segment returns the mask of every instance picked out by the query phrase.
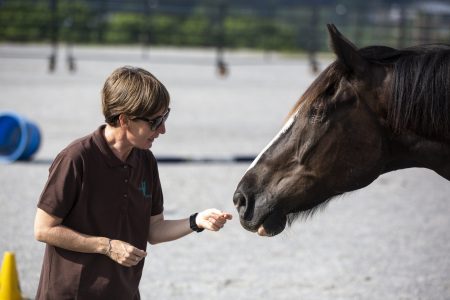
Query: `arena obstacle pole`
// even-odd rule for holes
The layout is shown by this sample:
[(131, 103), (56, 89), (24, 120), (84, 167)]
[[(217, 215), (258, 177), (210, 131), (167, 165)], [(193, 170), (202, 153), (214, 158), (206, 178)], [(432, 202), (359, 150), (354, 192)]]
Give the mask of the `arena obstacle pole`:
[(218, 12), (216, 23), (217, 31), (215, 39), (217, 45), (216, 60), (216, 66), (218, 74), (222, 77), (227, 77), (229, 69), (224, 59), (225, 35), (225, 27), (224, 22), (227, 12), (227, 5), (224, 0), (219, 1)]
[(238, 156), (222, 157), (212, 157), (204, 156), (200, 157), (192, 156), (156, 156), (157, 163), (178, 164), (190, 163), (197, 164), (226, 164), (245, 163), (252, 162), (255, 158), (255, 156), (236, 155)]
[(18, 276), (16, 265), (15, 257), (14, 253), (10, 252), (6, 252), (5, 251), (0, 274), (0, 300), (22, 300), (23, 298), (21, 294), (20, 286)]
[(57, 58), (58, 44), (58, 30), (57, 9), (57, 0), (50, 0), (49, 5), (49, 6), (51, 13), (50, 34), (51, 43), (52, 47), (51, 53), (49, 57), (49, 71), (53, 73), (56, 69)]

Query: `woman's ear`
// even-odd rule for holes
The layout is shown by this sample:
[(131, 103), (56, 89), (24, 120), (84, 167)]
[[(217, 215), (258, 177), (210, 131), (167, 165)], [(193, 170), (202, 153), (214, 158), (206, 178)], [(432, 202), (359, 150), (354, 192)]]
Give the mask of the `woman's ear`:
[(129, 118), (124, 114), (120, 114), (119, 117), (119, 124), (117, 124), (121, 127), (125, 127), (124, 128), (128, 127), (129, 122)]

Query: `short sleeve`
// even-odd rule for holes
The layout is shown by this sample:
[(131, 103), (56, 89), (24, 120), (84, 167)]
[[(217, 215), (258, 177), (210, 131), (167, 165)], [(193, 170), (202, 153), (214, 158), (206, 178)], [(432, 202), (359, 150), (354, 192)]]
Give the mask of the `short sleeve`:
[(152, 209), (151, 214), (152, 216), (160, 214), (164, 211), (164, 207), (163, 194), (159, 176), (159, 174), (157, 162), (155, 158), (151, 152), (150, 153), (150, 157), (152, 172), (152, 187), (153, 185), (152, 194)]
[(76, 159), (72, 157), (65, 151), (62, 151), (54, 160), (49, 170), (49, 176), (40, 198), (37, 206), (48, 213), (57, 217), (64, 219), (74, 205), (79, 194), (79, 190), (81, 186), (81, 168), (77, 166)]

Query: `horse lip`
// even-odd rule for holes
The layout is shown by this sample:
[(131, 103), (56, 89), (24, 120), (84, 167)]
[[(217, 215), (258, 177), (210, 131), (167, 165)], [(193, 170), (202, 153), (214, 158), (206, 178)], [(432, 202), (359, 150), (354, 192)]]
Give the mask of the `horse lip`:
[(258, 229), (258, 234), (267, 236), (271, 237), (276, 235), (280, 233), (285, 229), (287, 221), (287, 215), (282, 212), (278, 210), (279, 211), (273, 211), (266, 216), (261, 224)]
[(280, 210), (272, 210), (267, 213), (256, 220), (257, 221), (249, 222), (241, 219), (241, 224), (246, 230), (257, 233), (262, 236), (274, 236), (282, 232), (286, 225), (287, 220), (287, 216)]
[(249, 222), (241, 218), (240, 217), (240, 222), (242, 226), (245, 229), (252, 232), (256, 232), (258, 229), (260, 225), (259, 223), (251, 222)]

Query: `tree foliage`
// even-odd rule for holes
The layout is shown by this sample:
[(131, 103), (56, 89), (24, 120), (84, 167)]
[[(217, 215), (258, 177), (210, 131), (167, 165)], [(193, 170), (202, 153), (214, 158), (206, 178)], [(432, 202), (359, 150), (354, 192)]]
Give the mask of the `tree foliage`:
[[(156, 4), (163, 1), (146, 0), (0, 0), (0, 41), (27, 42), (48, 42), (55, 38), (62, 42), (91, 44), (96, 43), (119, 44), (133, 44), (142, 43), (156, 45), (187, 46), (210, 46), (221, 45), (230, 48), (253, 48), (277, 50), (288, 50), (327, 49), (325, 28), (324, 23), (337, 23), (348, 32), (355, 34), (355, 38), (369, 40), (363, 27), (376, 31), (370, 21), (368, 5), (371, 1), (343, 0), (338, 2), (330, 0), (312, 1), (307, 0), (301, 1), (286, 0), (280, 1), (269, 0), (263, 1), (252, 0), (254, 5), (248, 5), (249, 1), (205, 0), (192, 1), (172, 0), (164, 1), (164, 6)], [(396, 24), (383, 24), (383, 36), (390, 36), (395, 41), (399, 31)], [(345, 15), (339, 14), (337, 8), (338, 3), (354, 10), (345, 9)], [(404, 4), (409, 0), (403, 0), (398, 2)], [(449, 35), (447, 26), (445, 34)]]

